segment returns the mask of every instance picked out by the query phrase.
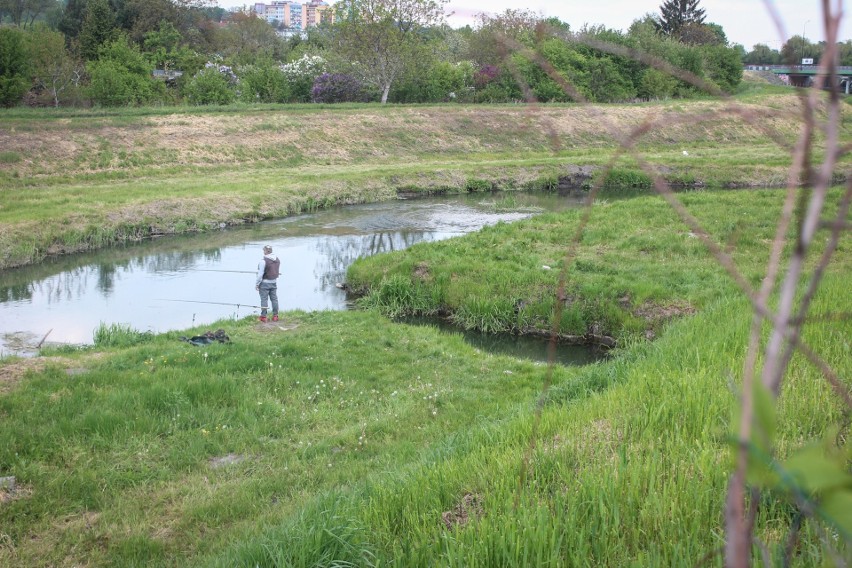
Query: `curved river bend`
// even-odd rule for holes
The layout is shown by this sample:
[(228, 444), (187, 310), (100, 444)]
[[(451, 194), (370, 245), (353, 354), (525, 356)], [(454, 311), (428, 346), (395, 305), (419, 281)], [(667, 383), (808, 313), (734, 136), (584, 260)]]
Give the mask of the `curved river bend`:
[(344, 281), (347, 268), (357, 258), (405, 248), (419, 242), (437, 241), (478, 230), (484, 226), (523, 219), (536, 213), (580, 206), (579, 198), (554, 195), (514, 193), (423, 198), (341, 207), (249, 226), (184, 237), (166, 237), (139, 244), (49, 260), (38, 265), (0, 272), (0, 355), (27, 354), (47, 335), (47, 343), (87, 344), (93, 342), (93, 333), (101, 323), (127, 325), (139, 331), (162, 332), (207, 324), (223, 318), (246, 316), (258, 312), (259, 299), (254, 288), (254, 274), (263, 244), (270, 244), (282, 261), (282, 276), (278, 283), (281, 310), (347, 310), (346, 294), (335, 285)]

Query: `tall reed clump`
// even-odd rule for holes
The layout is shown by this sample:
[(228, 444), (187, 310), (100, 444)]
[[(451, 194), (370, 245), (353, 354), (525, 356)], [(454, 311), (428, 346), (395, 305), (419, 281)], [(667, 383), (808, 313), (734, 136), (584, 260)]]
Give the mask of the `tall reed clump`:
[(428, 287), (418, 282), (414, 282), (399, 275), (393, 275), (381, 281), (380, 285), (367, 296), (359, 300), (359, 305), (366, 309), (377, 309), (389, 317), (394, 318), (411, 315), (434, 315), (442, 306), (442, 290), (438, 288)]
[(93, 333), (93, 342), (96, 347), (128, 347), (151, 340), (154, 334), (150, 332), (142, 332), (134, 329), (128, 324), (105, 324), (102, 321)]

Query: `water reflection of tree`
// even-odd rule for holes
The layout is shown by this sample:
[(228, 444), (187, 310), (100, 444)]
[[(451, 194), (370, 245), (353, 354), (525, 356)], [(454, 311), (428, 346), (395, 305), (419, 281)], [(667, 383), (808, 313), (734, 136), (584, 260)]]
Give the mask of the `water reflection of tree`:
[(189, 271), (201, 264), (217, 263), (221, 261), (222, 253), (220, 248), (189, 251), (172, 251), (151, 255), (139, 255), (132, 257), (100, 254), (96, 258), (96, 262), (83, 266), (72, 266), (69, 262), (51, 263), (41, 267), (30, 267), (12, 272), (16, 278), (9, 278), (10, 283), (0, 287), (0, 303), (23, 301), (31, 301), (36, 296), (43, 298), (48, 304), (81, 298), (86, 292), (92, 276), (95, 280), (95, 288), (105, 297), (111, 296), (115, 289), (117, 283), (123, 276), (139, 271), (155, 274), (165, 272)]
[[(97, 274), (96, 289), (105, 297), (109, 297), (114, 289), (116, 276), (119, 271), (119, 265), (117, 264), (101, 263), (95, 269)], [(126, 268), (126, 265), (120, 268)]]
[(8, 286), (0, 287), (0, 303), (28, 300), (32, 298), (32, 283), (26, 283), (24, 284), (15, 284)]
[(337, 283), (345, 281), (346, 270), (356, 259), (371, 256), (376, 254), (402, 250), (420, 242), (430, 242), (440, 238), (434, 233), (419, 231), (379, 231), (366, 235), (354, 235), (330, 237), (317, 240), (315, 249), (318, 253), (314, 273), (319, 283), (319, 289), (324, 291)]
[(141, 256), (136, 259), (135, 265), (149, 273), (172, 272), (192, 270), (200, 264), (219, 263), (222, 258), (222, 252), (220, 248), (192, 251), (176, 251), (154, 255)]

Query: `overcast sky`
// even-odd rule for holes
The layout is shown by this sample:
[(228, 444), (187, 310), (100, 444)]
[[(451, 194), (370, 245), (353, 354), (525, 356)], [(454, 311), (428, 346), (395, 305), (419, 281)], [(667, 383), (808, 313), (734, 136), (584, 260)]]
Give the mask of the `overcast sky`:
[[(821, 0), (701, 0), (700, 5), (706, 11), (706, 21), (722, 25), (730, 41), (742, 44), (749, 51), (755, 43), (764, 43), (775, 49), (779, 48), (787, 37), (804, 34), (812, 43), (825, 39), (823, 30)], [(507, 9), (527, 9), (545, 16), (554, 16), (569, 24), (574, 31), (586, 24), (602, 24), (615, 30), (626, 30), (632, 22), (647, 13), (658, 13), (662, 0), (528, 0), (524, 3), (513, 0), (451, 0), (447, 9), (455, 14), (448, 19), (451, 26), (456, 27), (474, 23), (474, 16), (480, 12), (499, 13)], [(783, 26), (783, 31), (779, 31), (766, 5), (774, 5)], [(841, 25), (840, 41), (850, 39), (848, 16)], [(220, 0), (219, 4), (226, 8), (248, 4), (231, 0)], [(830, 4), (836, 5), (840, 0), (830, 0)]]

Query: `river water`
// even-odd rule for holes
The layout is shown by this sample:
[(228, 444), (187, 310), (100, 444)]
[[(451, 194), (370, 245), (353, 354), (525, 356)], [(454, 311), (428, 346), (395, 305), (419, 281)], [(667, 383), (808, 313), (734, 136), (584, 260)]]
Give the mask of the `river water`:
[(90, 344), (100, 323), (127, 325), (139, 331), (163, 332), (259, 313), (254, 273), (264, 244), (270, 244), (283, 263), (278, 287), (281, 310), (347, 310), (346, 293), (336, 285), (344, 282), (347, 268), (357, 258), (406, 248), (420, 242), (436, 241), (462, 235), (499, 222), (513, 222), (541, 212), (580, 206), (579, 198), (545, 194), (512, 193), (404, 199), (374, 204), (338, 207), (313, 213), (198, 235), (160, 238), (132, 245), (47, 260), (41, 264), (0, 272), (0, 355), (34, 353), (33, 347), (43, 340), (47, 344)]

